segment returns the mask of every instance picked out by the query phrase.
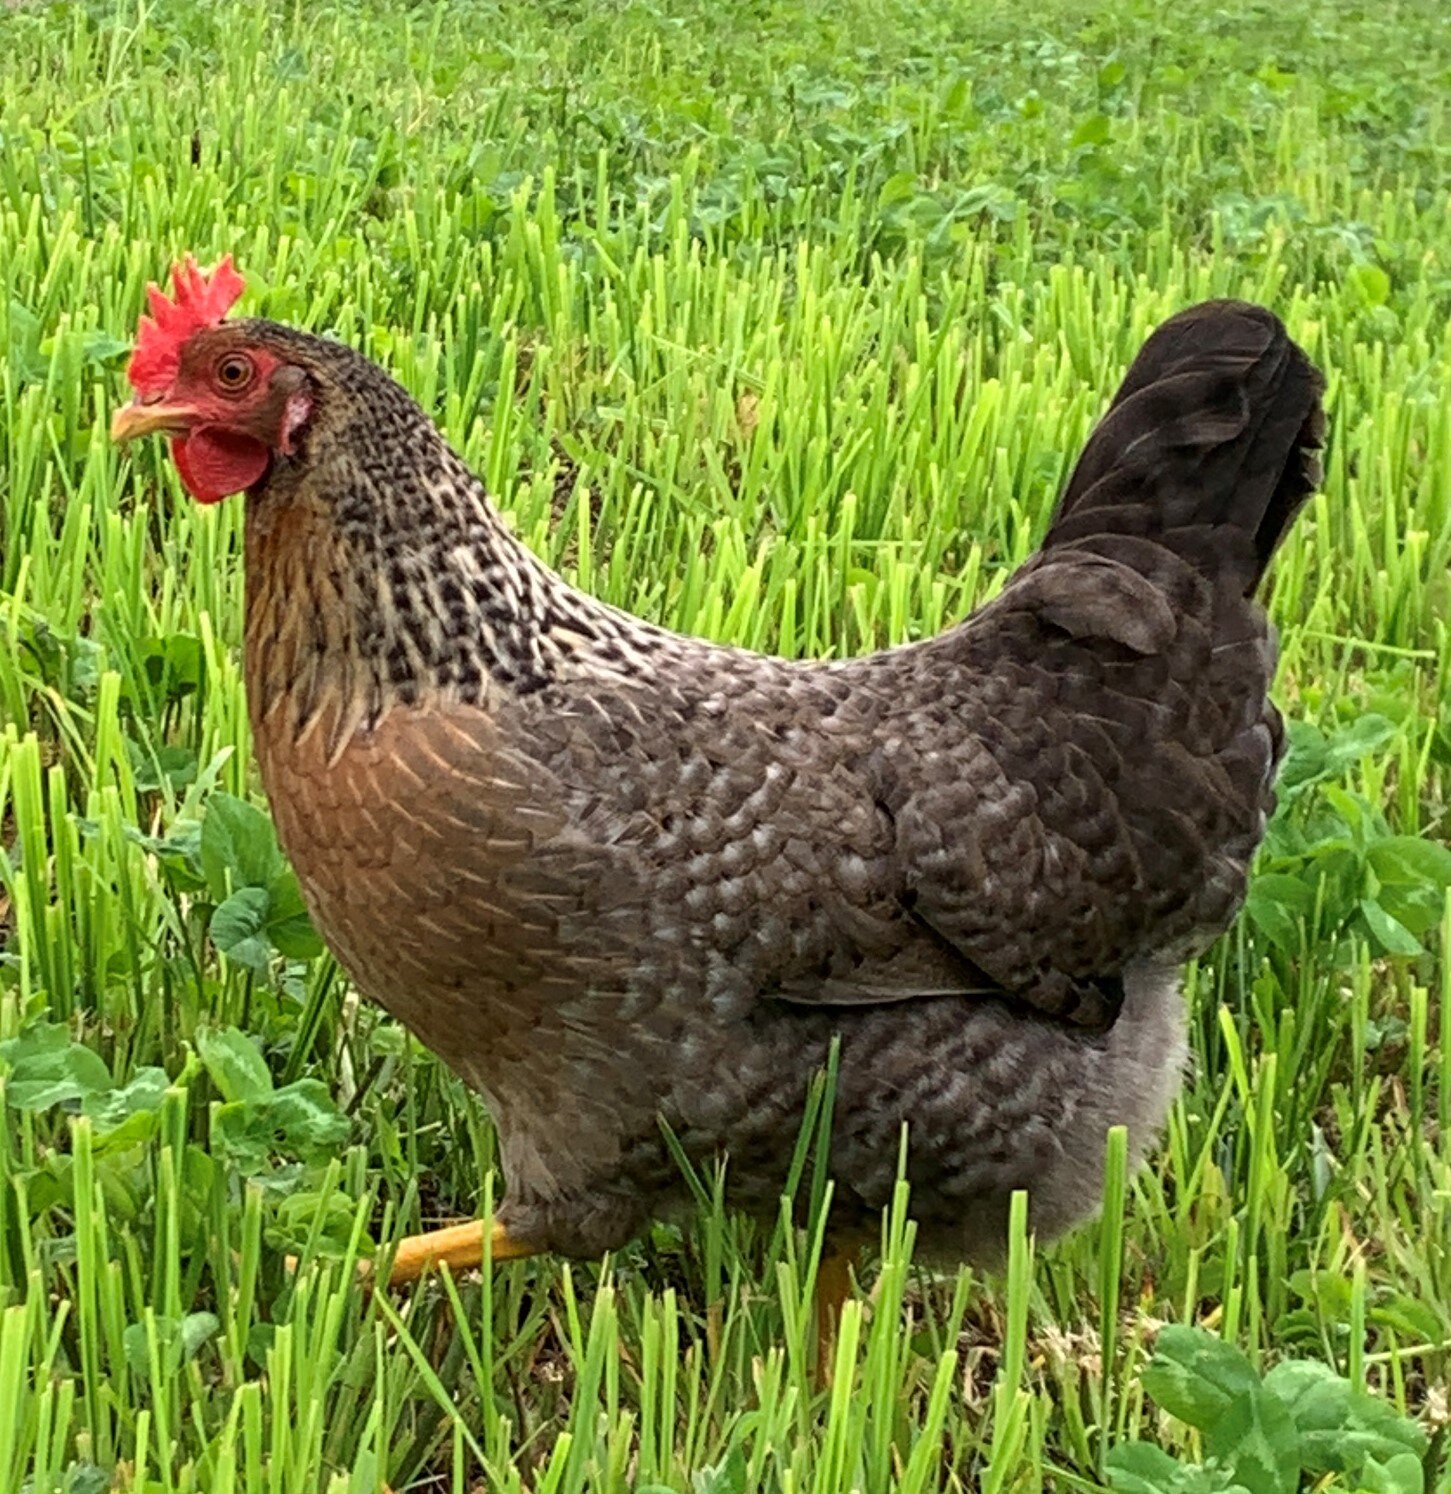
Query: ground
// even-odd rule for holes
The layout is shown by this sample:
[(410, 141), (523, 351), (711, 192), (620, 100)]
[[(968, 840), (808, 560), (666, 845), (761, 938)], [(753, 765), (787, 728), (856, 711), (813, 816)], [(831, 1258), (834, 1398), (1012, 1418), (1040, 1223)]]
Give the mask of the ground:
[[(75, 1), (9, 10), (0, 28), (0, 1060), (8, 1079), (0, 1177), (0, 1488), (45, 1491), (577, 1490), (965, 1490), (1250, 1488), (1442, 1488), (1451, 1353), (1451, 1043), (1444, 1041), (1451, 724), (1451, 25), (1437, 0), (1359, 8), (1305, 0), (1164, 9), (1148, 0), (634, 3), (118, 5)], [(256, 793), (239, 679), (241, 507), (187, 501), (161, 451), (116, 452), (103, 435), (145, 285), (178, 251), (233, 252), (250, 280), (245, 309), (337, 333), (384, 361), (437, 415), (533, 545), (588, 589), (671, 626), (792, 654), (831, 655), (932, 632), (960, 616), (1033, 547), (1067, 465), (1147, 329), (1187, 301), (1227, 293), (1269, 302), (1330, 373), (1328, 479), (1275, 566), (1270, 604), (1285, 645), (1278, 694), (1293, 728), (1282, 802), (1245, 916), (1188, 981), (1195, 1063), (1165, 1140), (1142, 1175), (1113, 1187), (1104, 1221), (988, 1280), (923, 1276), (898, 1216), (847, 1320), (830, 1392), (814, 1391), (800, 1241), (758, 1239), (712, 1209), (596, 1268), (533, 1262), (397, 1297), (358, 1289), (351, 1259), (425, 1222), (483, 1208), (492, 1153), (485, 1113), (397, 1027), (350, 995), (306, 927)], [(1332, 1431), (1317, 1444), (1294, 1395), (1319, 1364), (1377, 1399), (1324, 1379)]]

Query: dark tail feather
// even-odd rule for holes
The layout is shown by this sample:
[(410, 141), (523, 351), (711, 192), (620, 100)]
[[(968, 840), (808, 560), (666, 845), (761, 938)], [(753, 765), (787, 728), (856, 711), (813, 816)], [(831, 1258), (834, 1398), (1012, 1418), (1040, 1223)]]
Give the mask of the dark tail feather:
[(1245, 596), (1253, 592), (1293, 518), (1321, 480), (1319, 453), (1323, 438), (1322, 377), (1275, 316), (1262, 307), (1236, 301), (1211, 301), (1175, 315), (1150, 336), (1081, 457), (1043, 544), (1045, 553), (1065, 547), (1132, 564), (1144, 541), (1179, 556), (1216, 588), (1231, 586)]

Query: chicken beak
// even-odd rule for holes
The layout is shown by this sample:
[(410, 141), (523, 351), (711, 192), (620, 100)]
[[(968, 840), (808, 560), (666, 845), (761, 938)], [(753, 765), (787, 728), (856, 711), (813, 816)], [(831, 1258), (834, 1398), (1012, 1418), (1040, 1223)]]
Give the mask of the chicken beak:
[(118, 443), (157, 433), (185, 433), (195, 419), (195, 412), (187, 406), (133, 401), (116, 411), (110, 429), (111, 440)]

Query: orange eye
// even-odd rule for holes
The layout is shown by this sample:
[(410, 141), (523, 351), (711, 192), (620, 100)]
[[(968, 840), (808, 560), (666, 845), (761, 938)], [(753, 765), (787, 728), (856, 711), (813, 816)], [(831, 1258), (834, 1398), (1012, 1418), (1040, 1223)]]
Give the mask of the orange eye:
[(233, 353), (223, 356), (217, 364), (215, 376), (218, 386), (227, 393), (239, 393), (251, 383), (255, 375), (255, 368), (250, 358), (240, 353)]

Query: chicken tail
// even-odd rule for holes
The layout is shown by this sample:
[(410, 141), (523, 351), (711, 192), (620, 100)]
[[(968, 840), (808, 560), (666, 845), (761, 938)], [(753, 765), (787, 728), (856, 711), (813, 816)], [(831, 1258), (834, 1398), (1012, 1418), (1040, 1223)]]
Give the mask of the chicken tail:
[(1322, 376), (1275, 315), (1261, 306), (1221, 299), (1187, 309), (1162, 324), (1147, 340), (1077, 464), (1046, 537), (1044, 553), (1066, 548), (1138, 570), (1145, 540), (1187, 562), (1220, 595), (1252, 596), (1293, 518), (1321, 481), (1320, 449), (1323, 441)]

